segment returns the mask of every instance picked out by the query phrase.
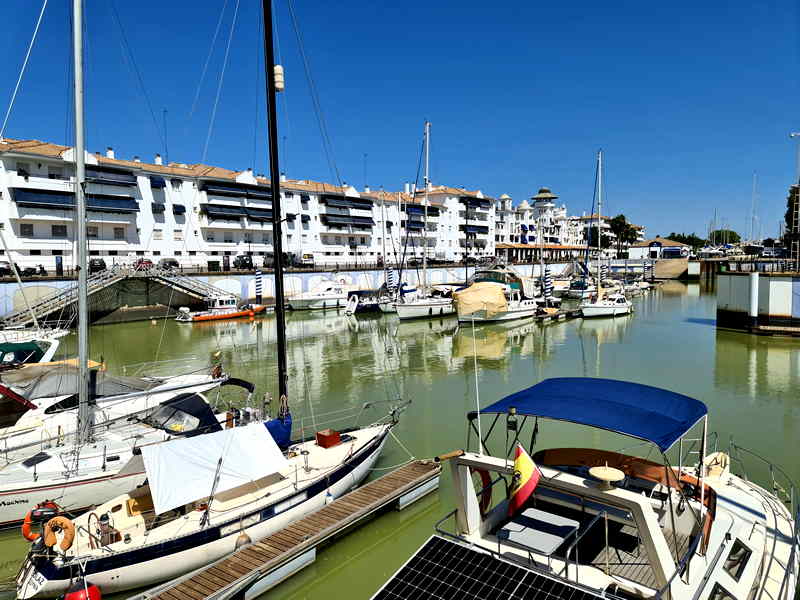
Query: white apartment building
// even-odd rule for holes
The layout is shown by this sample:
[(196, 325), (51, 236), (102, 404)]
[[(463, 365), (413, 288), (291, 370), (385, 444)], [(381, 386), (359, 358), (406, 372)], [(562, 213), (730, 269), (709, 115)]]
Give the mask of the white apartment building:
[[(252, 254), (256, 267), (273, 254), (272, 219), (272, 196), (269, 180), (248, 170), (236, 171), (206, 165), (164, 164), (158, 154), (152, 163), (118, 159), (111, 147), (104, 153), (87, 153), (87, 231), (91, 256), (103, 257), (107, 264), (136, 262), (137, 258), (176, 258), (182, 265), (223, 269), (236, 255)], [(281, 181), (284, 251), (297, 258), (323, 265), (372, 264), (406, 255), (421, 257), (426, 248), (428, 257), (451, 261), (495, 255), (495, 202), (480, 192), (442, 186), (430, 186), (427, 191), (378, 192), (303, 180)], [(11, 260), (23, 267), (41, 264), (50, 272), (58, 261), (71, 268), (74, 246), (74, 148), (32, 140), (0, 140), (0, 224)]]

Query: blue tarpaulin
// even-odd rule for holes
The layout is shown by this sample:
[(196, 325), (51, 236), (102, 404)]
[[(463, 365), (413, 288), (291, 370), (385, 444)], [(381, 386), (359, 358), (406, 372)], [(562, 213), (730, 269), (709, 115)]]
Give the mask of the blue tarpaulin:
[(702, 418), (707, 414), (707, 407), (700, 401), (684, 395), (651, 386), (616, 380), (593, 378), (551, 378), (509, 396), (481, 410), (481, 414), (505, 414), (510, 407), (515, 407), (518, 414), (572, 422), (608, 430), (651, 442), (665, 452)]

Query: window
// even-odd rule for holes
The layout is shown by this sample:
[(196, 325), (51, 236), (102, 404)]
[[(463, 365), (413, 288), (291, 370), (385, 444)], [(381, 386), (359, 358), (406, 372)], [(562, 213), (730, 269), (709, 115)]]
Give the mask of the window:
[(154, 230), (153, 233), (153, 239), (156, 240), (162, 240), (163, 238), (163, 231), (161, 230)]
[(111, 256), (116, 256), (118, 255), (118, 251), (114, 250), (110, 250), (109, 252), (108, 250), (108, 255)]
[(196, 251), (189, 251), (189, 256), (196, 256)]
[(177, 192), (181, 190), (182, 181), (179, 179), (171, 179), (171, 188), (172, 190)]
[(51, 225), (51, 234), (53, 238), (67, 238), (67, 225)]
[(253, 241), (253, 237), (251, 232), (245, 232), (244, 237), (244, 241), (247, 243), (252, 243)]
[(342, 243), (341, 238), (341, 236), (335, 236), (335, 244), (340, 244)]
[(233, 238), (233, 232), (225, 232), (224, 235), (224, 242), (227, 243), (233, 243), (234, 239)]
[(97, 239), (98, 237), (98, 227), (96, 226), (87, 226), (87, 237), (91, 239)]
[(724, 565), (725, 571), (735, 580), (738, 582), (753, 552), (738, 539), (736, 539), (733, 544)]
[(304, 196), (301, 196), (301, 209), (304, 210), (308, 210), (309, 206), (309, 198)]
[(21, 223), (20, 226), (20, 237), (33, 237), (34, 233), (33, 224)]
[(177, 256), (181, 256), (182, 255), (182, 251), (175, 251), (175, 255)]
[(52, 256), (63, 256), (63, 251), (61, 250), (52, 250), (51, 253)]
[(99, 256), (100, 254), (100, 252), (96, 250), (91, 250), (90, 252), (89, 250), (89, 255), (92, 256)]
[(48, 166), (48, 179), (56, 179), (61, 180), (65, 179), (63, 167), (53, 166)]
[(294, 220), (287, 220), (287, 225), (288, 229), (292, 230), (295, 229), (295, 224)]
[(30, 174), (31, 170), (29, 163), (17, 161), (16, 165), (17, 175), (27, 178)]
[(360, 237), (360, 244), (362, 245), (366, 244), (366, 238), (364, 237)]
[(212, 231), (210, 231), (206, 233), (206, 240), (210, 242), (214, 242), (215, 240), (215, 233)]
[(136, 256), (144, 256), (145, 254), (145, 252), (143, 251), (136, 251)]
[(178, 229), (179, 230), (173, 230), (173, 240), (178, 241), (182, 241), (183, 239), (183, 231)]
[(40, 256), (42, 253), (42, 251), (40, 250), (30, 250), (29, 253), (30, 256)]
[(125, 240), (125, 228), (123, 227), (114, 227), (114, 240)]
[(216, 256), (220, 253), (217, 251), (212, 251), (211, 254), (212, 256)]
[(153, 256), (160, 256), (161, 252), (159, 251), (153, 251)]

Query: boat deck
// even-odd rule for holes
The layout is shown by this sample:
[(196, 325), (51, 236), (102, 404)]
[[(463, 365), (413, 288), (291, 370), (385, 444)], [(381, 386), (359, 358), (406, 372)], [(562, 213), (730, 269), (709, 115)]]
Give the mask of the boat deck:
[(305, 562), (295, 569), (288, 563), (302, 562), (304, 556), (322, 543), (380, 510), (398, 503), (400, 508), (435, 488), (442, 466), (432, 461), (418, 460), (407, 464), (341, 497), (328, 505), (260, 541), (248, 545), (219, 561), (176, 580), (133, 597), (138, 600), (197, 600), (215, 596), (224, 590), (226, 595), (235, 591), (242, 593), (258, 582), (273, 577), (270, 587), (289, 575), (309, 562)]

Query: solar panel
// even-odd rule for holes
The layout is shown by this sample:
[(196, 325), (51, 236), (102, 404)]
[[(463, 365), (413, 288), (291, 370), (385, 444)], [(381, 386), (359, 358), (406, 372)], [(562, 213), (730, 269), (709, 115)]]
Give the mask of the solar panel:
[(434, 535), (415, 554), (374, 596), (371, 600), (451, 600), (524, 600), (528, 599), (545, 600), (594, 600), (602, 596), (598, 593), (593, 593), (571, 584), (522, 568), (492, 555)]

